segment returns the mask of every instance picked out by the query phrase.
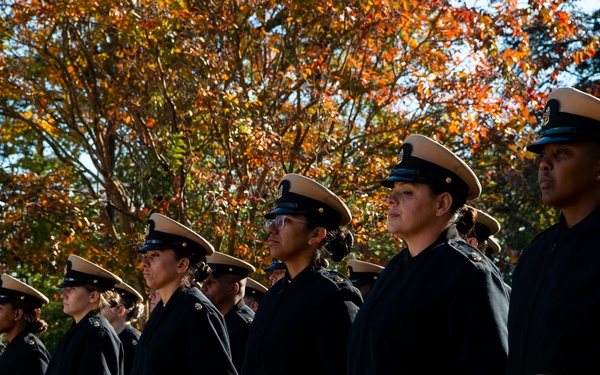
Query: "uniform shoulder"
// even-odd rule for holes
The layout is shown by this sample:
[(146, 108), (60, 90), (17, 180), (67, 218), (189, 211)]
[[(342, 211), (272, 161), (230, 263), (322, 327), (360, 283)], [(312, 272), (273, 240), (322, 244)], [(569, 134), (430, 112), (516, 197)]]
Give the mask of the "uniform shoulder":
[(485, 256), (480, 251), (464, 241), (464, 240), (457, 238), (453, 238), (448, 241), (448, 245), (459, 254), (466, 259), (472, 264), (478, 266), (483, 264), (487, 264)]
[(23, 342), (29, 347), (36, 348), (45, 348), (44, 346), (37, 336), (36, 336), (32, 333), (28, 333), (22, 337)]
[(207, 313), (212, 311), (216, 309), (208, 299), (201, 291), (196, 288), (191, 288), (184, 293), (182, 304), (187, 310), (200, 313)]
[(93, 330), (98, 331), (104, 331), (110, 324), (106, 319), (101, 316), (97, 315), (92, 315), (87, 318), (86, 322), (88, 327), (91, 327)]
[(248, 325), (252, 323), (254, 318), (254, 311), (247, 306), (245, 305), (238, 308), (236, 310), (237, 315), (243, 319)]
[(335, 289), (344, 289), (352, 286), (351, 281), (345, 276), (336, 271), (332, 270), (325, 269), (321, 271), (320, 270), (320, 274), (327, 284), (335, 287)]
[(531, 243), (535, 242), (537, 240), (541, 237), (549, 234), (554, 231), (558, 224), (554, 224), (539, 232), (534, 236), (530, 242)]
[(141, 332), (135, 328), (130, 325), (128, 325), (122, 332), (118, 335), (122, 342), (123, 341), (129, 341), (134, 345), (136, 345), (138, 340), (141, 335)]

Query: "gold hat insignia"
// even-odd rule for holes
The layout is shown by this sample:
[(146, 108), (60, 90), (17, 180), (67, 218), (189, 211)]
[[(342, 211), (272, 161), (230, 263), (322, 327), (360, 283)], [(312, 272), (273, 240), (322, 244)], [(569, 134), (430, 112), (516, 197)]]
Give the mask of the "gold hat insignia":
[(277, 194), (277, 199), (280, 199), (282, 197), (283, 193), (283, 186), (284, 185), (280, 184)]
[(548, 125), (550, 120), (551, 111), (549, 106), (547, 106), (544, 111), (542, 121), (542, 126), (544, 127)]
[(398, 154), (397, 157), (397, 163), (395, 164), (401, 164), (403, 160), (404, 153), (404, 149), (401, 149)]

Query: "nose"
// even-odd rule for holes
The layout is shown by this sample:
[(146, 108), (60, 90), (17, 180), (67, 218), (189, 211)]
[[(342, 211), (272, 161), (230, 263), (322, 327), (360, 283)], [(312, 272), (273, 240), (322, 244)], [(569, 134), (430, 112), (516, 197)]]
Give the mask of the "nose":
[(539, 166), (538, 166), (540, 171), (548, 171), (552, 169), (552, 165), (548, 157), (541, 157), (540, 159)]
[(267, 232), (268, 234), (272, 234), (277, 233), (277, 229), (275, 228), (275, 224), (274, 222), (270, 224), (267, 228)]
[(388, 206), (391, 206), (396, 205), (396, 201), (393, 194), (391, 194), (386, 197), (386, 202)]

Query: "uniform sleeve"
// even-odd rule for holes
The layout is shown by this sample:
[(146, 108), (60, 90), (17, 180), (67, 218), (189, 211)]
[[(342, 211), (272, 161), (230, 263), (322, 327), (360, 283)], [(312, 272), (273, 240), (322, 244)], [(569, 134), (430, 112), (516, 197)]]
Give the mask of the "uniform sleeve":
[(324, 370), (324, 373), (331, 374), (347, 374), (347, 342), (349, 329), (358, 311), (358, 306), (360, 297), (353, 295), (352, 291), (346, 289), (336, 291), (323, 311), (323, 317), (320, 321), (321, 325), (318, 330), (319, 334), (319, 347)]
[[(187, 319), (188, 323), (185, 348), (188, 350), (185, 357), (188, 362), (186, 367), (190, 374), (197, 374), (200, 368), (203, 373), (219, 375), (237, 375), (231, 357), (229, 342), (226, 328), (223, 318), (204, 308), (200, 310), (192, 311), (193, 319)], [(210, 360), (204, 362), (199, 361), (200, 355)]]
[(121, 341), (115, 336), (110, 335), (103, 327), (90, 327), (89, 332), (86, 338), (80, 363), (81, 368), (78, 370), (80, 374), (93, 375), (117, 374), (124, 375), (123, 348)]
[(37, 347), (33, 350), (29, 351), (27, 356), (27, 360), (19, 364), (20, 370), (22, 374), (44, 374), (47, 369), (49, 361), (49, 354), (41, 348)]
[(447, 349), (456, 351), (455, 357), (462, 374), (496, 374), (501, 375), (505, 374), (508, 350), (507, 318), (508, 314), (508, 299), (509, 293), (504, 284), (495, 273), (488, 269), (476, 268), (460, 285), (457, 293), (453, 298), (452, 305), (450, 311), (455, 312), (448, 317), (451, 341), (459, 344), (454, 348)]

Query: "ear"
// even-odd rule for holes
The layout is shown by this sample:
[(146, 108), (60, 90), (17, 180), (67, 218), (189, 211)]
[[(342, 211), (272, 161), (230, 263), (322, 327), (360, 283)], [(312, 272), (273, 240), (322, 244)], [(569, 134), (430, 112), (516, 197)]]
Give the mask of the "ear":
[(24, 313), (23, 309), (19, 308), (18, 307), (15, 311), (14, 309), (14, 319), (15, 321), (19, 321), (19, 320), (23, 319)]
[(177, 273), (181, 273), (179, 274), (186, 272), (189, 267), (190, 262), (188, 258), (183, 258), (178, 261), (177, 270), (176, 268)]
[(326, 236), (327, 234), (327, 230), (323, 227), (317, 227), (314, 231), (312, 235), (309, 239), (308, 242), (309, 244), (313, 244), (321, 242)]
[(230, 294), (232, 295), (236, 295), (239, 293), (240, 289), (240, 283), (238, 282), (232, 282), (230, 285)]
[(466, 242), (473, 246), (477, 248), (479, 244), (476, 238), (475, 237), (472, 237), (468, 238)]
[(449, 192), (444, 192), (438, 196), (437, 207), (436, 216), (442, 216), (446, 214), (450, 211), (453, 202), (453, 198)]
[(90, 303), (94, 303), (98, 301), (100, 298), (100, 293), (96, 291), (91, 291), (89, 295), (89, 301)]

